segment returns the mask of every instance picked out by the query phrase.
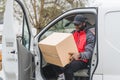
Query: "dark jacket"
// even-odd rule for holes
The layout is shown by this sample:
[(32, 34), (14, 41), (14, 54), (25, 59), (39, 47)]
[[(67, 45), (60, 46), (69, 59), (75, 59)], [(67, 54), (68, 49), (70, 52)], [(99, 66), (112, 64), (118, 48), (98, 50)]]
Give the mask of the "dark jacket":
[[(85, 28), (84, 30), (86, 33), (86, 44), (84, 48), (84, 52), (80, 52), (80, 59), (91, 59), (91, 58), (93, 51), (95, 43), (95, 36), (90, 30), (90, 29)], [(73, 33), (75, 32), (74, 30)]]

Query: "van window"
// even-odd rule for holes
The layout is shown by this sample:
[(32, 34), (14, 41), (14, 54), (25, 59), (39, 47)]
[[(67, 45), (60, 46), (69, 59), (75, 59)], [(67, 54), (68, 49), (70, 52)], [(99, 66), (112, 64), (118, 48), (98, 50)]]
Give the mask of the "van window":
[[(75, 31), (75, 27), (73, 23), (73, 20), (75, 16), (75, 15), (76, 14), (67, 16), (59, 21), (54, 25), (47, 31), (46, 31), (44, 35), (43, 34), (41, 40), (45, 38), (54, 32), (58, 32), (67, 33), (71, 33), (74, 29)], [(89, 25), (87, 26), (92, 26), (90, 27), (94, 26), (95, 22), (95, 15), (90, 13), (85, 13), (87, 14), (84, 13), (85, 16), (87, 16), (88, 20), (87, 24)]]
[(23, 47), (27, 47), (25, 48), (29, 50), (30, 46), (30, 35), (27, 23), (26, 22), (25, 17), (23, 21), (25, 22), (23, 22), (23, 26), (22, 39), (22, 44), (25, 46)]

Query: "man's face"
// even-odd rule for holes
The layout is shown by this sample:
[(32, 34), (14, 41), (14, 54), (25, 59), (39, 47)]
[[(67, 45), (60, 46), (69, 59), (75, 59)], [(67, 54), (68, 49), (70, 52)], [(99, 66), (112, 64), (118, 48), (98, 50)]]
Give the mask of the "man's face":
[(82, 23), (80, 24), (74, 24), (75, 27), (78, 32), (83, 25), (82, 24)]

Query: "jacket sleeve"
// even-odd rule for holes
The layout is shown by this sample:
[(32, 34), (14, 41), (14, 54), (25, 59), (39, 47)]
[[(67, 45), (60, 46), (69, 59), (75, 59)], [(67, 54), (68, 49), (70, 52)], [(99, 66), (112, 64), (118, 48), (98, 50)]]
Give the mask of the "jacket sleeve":
[(95, 43), (95, 36), (92, 32), (88, 30), (86, 35), (87, 37), (86, 43), (85, 50), (84, 52), (80, 53), (80, 59), (91, 59), (91, 58), (93, 51)]

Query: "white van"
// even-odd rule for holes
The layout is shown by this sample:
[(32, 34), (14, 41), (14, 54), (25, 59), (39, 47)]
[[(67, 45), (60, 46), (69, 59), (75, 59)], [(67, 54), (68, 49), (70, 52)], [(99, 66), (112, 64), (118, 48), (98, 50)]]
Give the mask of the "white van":
[[(7, 0), (6, 8), (4, 16), (4, 21), (3, 40), (3, 69), (5, 77), (5, 79), (3, 80), (56, 80), (55, 73), (51, 66), (49, 68), (49, 64), (45, 62), (39, 47), (38, 46), (38, 42), (49, 35), (54, 32), (63, 32), (70, 33), (73, 29), (74, 31), (74, 27), (72, 22), (75, 15), (80, 14), (81, 14), (85, 15), (88, 19), (89, 24), (90, 22), (90, 26), (94, 27), (95, 31), (96, 41), (94, 51), (92, 57), (91, 63), (90, 63), (88, 68), (78, 72), (74, 73), (75, 79), (97, 80), (120, 80), (120, 62), (119, 64), (120, 58), (120, 39), (119, 34), (120, 30), (120, 1), (108, 0), (108, 2), (104, 4), (103, 2), (99, 7), (80, 8), (67, 11), (59, 16), (48, 24), (39, 34), (34, 37), (32, 34), (31, 27), (32, 27), (29, 20), (27, 11), (26, 10), (24, 4), (18, 0)], [(13, 28), (14, 24), (13, 13), (13, 2), (16, 2), (20, 7), (24, 16), (23, 19), (22, 33), (22, 37), (16, 37), (16, 35)]]

